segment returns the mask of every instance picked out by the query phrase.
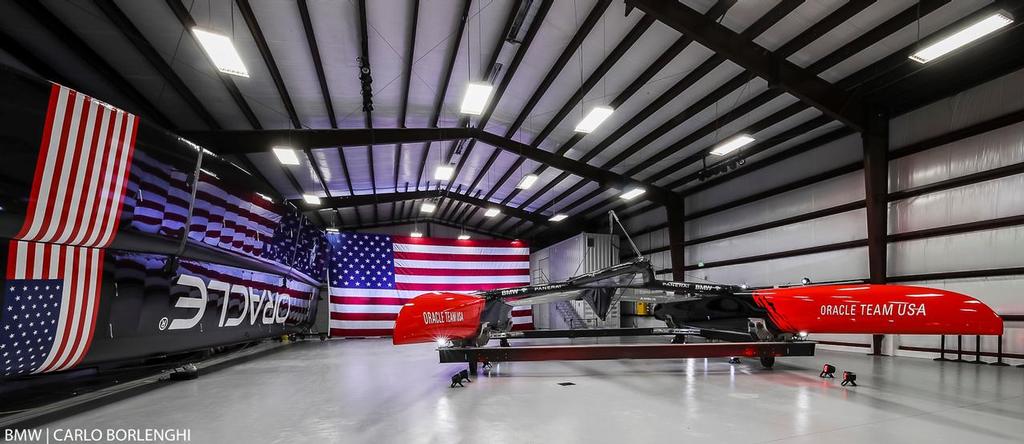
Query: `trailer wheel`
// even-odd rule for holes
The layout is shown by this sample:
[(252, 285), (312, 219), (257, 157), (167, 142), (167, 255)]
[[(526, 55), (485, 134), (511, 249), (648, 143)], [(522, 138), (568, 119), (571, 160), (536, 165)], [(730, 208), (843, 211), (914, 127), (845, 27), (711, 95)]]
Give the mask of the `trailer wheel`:
[(760, 358), (760, 362), (763, 367), (767, 369), (771, 369), (773, 366), (775, 362), (775, 357), (773, 356), (765, 356), (767, 357), (762, 357)]

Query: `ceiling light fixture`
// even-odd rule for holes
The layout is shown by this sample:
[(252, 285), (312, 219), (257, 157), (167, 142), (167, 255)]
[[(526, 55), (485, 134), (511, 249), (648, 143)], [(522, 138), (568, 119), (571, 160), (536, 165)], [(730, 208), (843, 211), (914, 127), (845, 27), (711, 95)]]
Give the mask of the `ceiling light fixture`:
[(485, 211), (484, 216), (487, 217), (494, 217), (501, 213), (500, 209), (494, 208), (490, 208)]
[(575, 128), (575, 132), (589, 133), (593, 131), (615, 111), (612, 108), (603, 106), (598, 106), (591, 109), (591, 110), (578, 124)]
[(422, 233), (418, 231), (414, 231), (410, 233), (410, 236), (414, 238), (419, 238), (423, 237), (423, 233)]
[(464, 114), (477, 115), (482, 114), (493, 91), (493, 86), (486, 83), (481, 83), (471, 82), (468, 85), (460, 107), (460, 112)]
[(1013, 22), (1013, 18), (1009, 14), (1002, 11), (999, 11), (967, 27), (916, 52), (908, 58), (920, 63), (927, 63), (970, 43), (1002, 28)]
[(458, 240), (468, 240), (470, 239), (470, 235), (466, 234), (461, 234), (457, 236)]
[(432, 202), (424, 202), (421, 204), (420, 211), (423, 213), (433, 213), (436, 209), (436, 204)]
[(282, 146), (277, 147), (273, 147), (273, 151), (276, 156), (281, 164), (286, 165), (299, 165), (300, 163), (298, 157), (295, 152), (295, 150), (290, 147)]
[(447, 181), (451, 180), (454, 174), (454, 167), (451, 165), (440, 165), (435, 169), (434, 180)]
[(523, 176), (519, 183), (517, 184), (516, 188), (524, 190), (531, 188), (535, 183), (538, 180), (539, 176), (531, 173)]
[(711, 154), (722, 156), (726, 155), (756, 140), (752, 136), (745, 134), (741, 134), (724, 141), (719, 144), (711, 150)]
[(645, 193), (647, 191), (641, 187), (637, 187), (629, 190), (620, 195), (621, 198), (625, 200), (630, 200)]
[(248, 72), (240, 56), (229, 37), (198, 28), (192, 28), (192, 32), (211, 60), (220, 72), (232, 75), (244, 77), (249, 77)]
[(315, 195), (307, 194), (303, 194), (302, 199), (307, 203), (313, 205), (320, 205), (321, 201), (319, 197)]
[(549, 221), (554, 222), (559, 222), (569, 217), (567, 216), (569, 215), (559, 213), (549, 218)]

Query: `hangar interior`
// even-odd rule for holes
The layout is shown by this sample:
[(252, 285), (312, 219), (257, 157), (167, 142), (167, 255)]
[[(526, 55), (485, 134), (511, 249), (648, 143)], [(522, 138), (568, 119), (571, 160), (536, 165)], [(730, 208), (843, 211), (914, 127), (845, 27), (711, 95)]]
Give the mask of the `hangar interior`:
[[(395, 347), (389, 337), (404, 300), (390, 308), (352, 312), (341, 306), (370, 303), (335, 300), (332, 254), (309, 257), (320, 296), (297, 331), (260, 330), (257, 337), (203, 342), (203, 349), (246, 343), (241, 350), (202, 356), (198, 380), (167, 382), (170, 367), (133, 362), (128, 372), (63, 369), (47, 376), (4, 372), (0, 421), (8, 428), (190, 428), (193, 442), (275, 442), (294, 439), (325, 442), (652, 441), (673, 437), (731, 442), (1024, 440), (1024, 129), (1024, 3), (1013, 0), (671, 0), (146, 0), (13, 0), (0, 3), (0, 69), (54, 82), (119, 108), (199, 149), (195, 174), (180, 177), (198, 182), (205, 153), (240, 169), (231, 173), (272, 203), (288, 207), (321, 236), (384, 235), (388, 237), (504, 242), (526, 251), (529, 273), (500, 282), (542, 285), (645, 257), (658, 279), (767, 289), (808, 285), (903, 285), (963, 293), (991, 308), (1001, 320), (1002, 334), (800, 333), (817, 346), (817, 356), (781, 357), (771, 370), (748, 358), (501, 362), (460, 388), (448, 388), (448, 376), (466, 365), (436, 363), (437, 343)], [(653, 304), (616, 300), (603, 320), (582, 300), (512, 308), (512, 322), (540, 331), (665, 327)], [(220, 69), (196, 28), (228, 36), (245, 74)], [(625, 345), (669, 342), (664, 337), (537, 340), (528, 344)], [(817, 377), (826, 361), (860, 375), (855, 388)], [(11, 211), (0, 232), (10, 243), (9, 271), (25, 212)], [(23, 170), (19, 156), (3, 168), (4, 181), (20, 191)], [(185, 232), (198, 207), (195, 187), (184, 186)], [(487, 87), (476, 112), (465, 112), (473, 85)], [(1, 125), (0, 139), (24, 147), (15, 125)], [(114, 320), (96, 323), (96, 334), (116, 340)], [(152, 144), (140, 128), (136, 153)], [(170, 196), (157, 217), (172, 218)], [(128, 246), (119, 231), (110, 249)], [(22, 207), (5, 193), (3, 207)], [(320, 333), (331, 339), (293, 341)], [(39, 151), (39, 131), (27, 136)], [(162, 310), (181, 307), (161, 298)]]

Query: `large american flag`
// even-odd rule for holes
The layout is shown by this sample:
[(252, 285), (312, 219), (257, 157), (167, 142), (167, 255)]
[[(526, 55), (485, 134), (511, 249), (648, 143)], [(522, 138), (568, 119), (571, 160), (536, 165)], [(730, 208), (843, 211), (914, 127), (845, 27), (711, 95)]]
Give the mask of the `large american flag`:
[[(438, 291), (466, 293), (525, 285), (529, 284), (529, 248), (522, 241), (444, 239), (440, 238), (418, 238), (377, 234), (347, 233), (328, 233), (329, 252), (328, 269), (330, 284), (330, 336), (387, 336), (392, 334), (397, 313), (408, 300), (423, 293)], [(533, 329), (532, 312), (529, 307), (517, 307), (512, 312), (514, 329)]]
[(52, 85), (43, 135), (25, 218), (21, 230), (9, 243), (2, 315), (0, 319), (0, 372), (3, 376), (64, 370), (74, 367), (83, 359), (92, 341), (98, 309), (104, 256), (103, 250), (112, 240), (117, 228), (139, 120), (133, 115), (60, 85)]

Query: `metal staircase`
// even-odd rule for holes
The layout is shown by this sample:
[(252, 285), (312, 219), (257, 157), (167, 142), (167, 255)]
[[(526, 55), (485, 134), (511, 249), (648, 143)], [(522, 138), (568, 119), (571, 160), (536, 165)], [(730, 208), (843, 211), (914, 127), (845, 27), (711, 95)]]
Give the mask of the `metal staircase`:
[(558, 301), (553, 304), (554, 308), (559, 312), (564, 322), (568, 325), (570, 329), (582, 329), (589, 328), (587, 321), (582, 318), (574, 306), (571, 301)]

